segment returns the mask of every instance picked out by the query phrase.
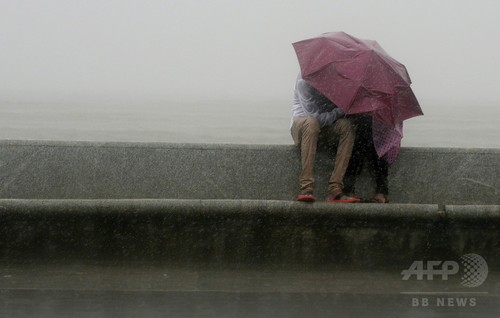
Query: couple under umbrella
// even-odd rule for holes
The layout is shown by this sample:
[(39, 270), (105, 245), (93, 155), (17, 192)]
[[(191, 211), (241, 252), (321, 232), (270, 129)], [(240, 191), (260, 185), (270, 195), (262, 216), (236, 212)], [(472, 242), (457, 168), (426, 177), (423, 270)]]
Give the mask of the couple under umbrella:
[(377, 186), (376, 192), (373, 198), (375, 202), (388, 202), (387, 170), (399, 154), (404, 120), (423, 114), (418, 102), (410, 87), (411, 81), (405, 66), (388, 55), (375, 41), (359, 39), (343, 32), (324, 33), (317, 37), (293, 43), (301, 71), (297, 79), (295, 89), (291, 131), (294, 141), (300, 148), (301, 157), (300, 190), (297, 200), (305, 202), (315, 202), (313, 168), (318, 140), (323, 134), (329, 138), (338, 137), (338, 145), (333, 172), (329, 181), (327, 202), (357, 202), (362, 201), (354, 195), (356, 176), (360, 172), (365, 156), (374, 164)]

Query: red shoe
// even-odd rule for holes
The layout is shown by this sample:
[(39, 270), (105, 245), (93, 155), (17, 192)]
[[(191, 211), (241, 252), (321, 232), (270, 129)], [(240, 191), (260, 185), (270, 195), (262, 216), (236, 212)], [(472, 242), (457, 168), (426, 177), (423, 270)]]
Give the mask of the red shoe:
[(298, 194), (297, 201), (304, 202), (312, 203), (315, 202), (315, 198), (313, 194), (310, 192), (302, 194)]
[(357, 197), (353, 196), (349, 196), (342, 192), (340, 192), (336, 194), (329, 194), (326, 200), (326, 202), (333, 203), (356, 203), (361, 202), (361, 199)]

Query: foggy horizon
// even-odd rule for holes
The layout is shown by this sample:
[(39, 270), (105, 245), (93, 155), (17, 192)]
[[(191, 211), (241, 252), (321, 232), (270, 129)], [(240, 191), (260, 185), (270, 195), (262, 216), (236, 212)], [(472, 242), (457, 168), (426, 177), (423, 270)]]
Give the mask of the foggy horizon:
[(193, 1), (151, 1), (146, 3), (132, 0), (71, 2), (58, 0), (40, 2), (29, 1), (1, 1), (0, 10), (1, 49), (0, 100), (7, 101), (72, 99), (117, 100), (130, 98), (136, 100), (215, 100), (219, 99), (242, 100), (287, 100), (291, 98), (295, 77), (299, 69), (291, 43), (327, 32), (343, 31), (360, 38), (376, 40), (389, 54), (406, 66), (413, 82), (412, 88), (420, 101), (446, 101), (464, 103), (480, 102), (499, 103), (495, 82), (500, 70), (500, 63), (495, 62), (500, 50), (496, 40), (500, 35), (496, 17), (500, 4), (493, 1), (421, 1), (415, 2), (371, 1), (284, 1), (241, 3), (219, 0), (200, 3)]
[(2, 139), (192, 142), (267, 143), (288, 144), (292, 142), (289, 131), (294, 86), (299, 67), (292, 43), (328, 32), (343, 31), (359, 38), (375, 40), (394, 58), (405, 65), (413, 83), (412, 88), (425, 114), (405, 121), (404, 146), (500, 147), (498, 124), (500, 99), (496, 85), (500, 67), (497, 58), (500, 54), (500, 31), (496, 15), (500, 10), (500, 3), (490, 0), (475, 2), (446, 0), (438, 1), (332, 1), (310, 0), (234, 2), (227, 0), (194, 1), (164, 0), (141, 1), (133, 0), (78, 1), (52, 0), (40, 2), (33, 0), (18, 1), (0, 0), (0, 62), (0, 135)]

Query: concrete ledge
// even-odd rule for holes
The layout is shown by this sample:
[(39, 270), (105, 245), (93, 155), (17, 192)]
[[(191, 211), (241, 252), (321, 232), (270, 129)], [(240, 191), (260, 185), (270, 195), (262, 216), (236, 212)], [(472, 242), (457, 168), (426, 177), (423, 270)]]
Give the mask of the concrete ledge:
[[(486, 258), (490, 267), (500, 264), (499, 197), (500, 181), (496, 173), (500, 169), (500, 149), (460, 149), (404, 148), (399, 159), (390, 170), (391, 205), (364, 204), (333, 205), (320, 202), (310, 205), (295, 202), (300, 164), (298, 149), (293, 146), (138, 143), (113, 143), (0, 141), (0, 260), (7, 261), (18, 259), (57, 260), (75, 259), (80, 261), (109, 260), (163, 262), (185, 266), (309, 268), (358, 267), (363, 269), (407, 265), (418, 259), (457, 259), (465, 253), (476, 253)], [(324, 198), (334, 158), (331, 149), (322, 149), (316, 159), (317, 193), (319, 201)], [(359, 181), (359, 193), (366, 196), (371, 194), (372, 182), (367, 173)]]
[[(102, 199), (86, 200), (69, 199), (57, 200), (53, 199), (45, 200), (0, 199), (0, 214), (7, 215), (13, 213), (27, 217), (58, 215), (65, 215), (101, 213), (114, 215), (127, 214), (158, 213), (164, 216), (179, 214), (184, 217), (201, 216), (211, 218), (235, 216), (239, 218), (254, 218), (256, 213), (264, 213), (268, 216), (286, 218), (308, 218), (312, 216), (335, 217), (344, 219), (380, 222), (381, 221), (404, 219), (411, 220), (445, 218), (444, 214), (439, 211), (437, 205), (427, 204), (392, 204), (388, 205), (372, 204), (335, 204), (319, 202), (313, 204), (309, 204), (292, 201), (264, 200), (194, 200), (172, 199), (112, 199), (106, 200)], [(490, 211), (490, 206), (473, 206), (477, 211), (486, 208)]]
[(283, 268), (287, 269), (306, 268), (382, 268), (407, 266), (418, 259), (456, 259), (470, 251), (482, 255), (492, 269), (499, 265), (500, 245), (500, 210), (498, 206), (474, 206), (473, 210), (481, 214), (478, 219), (475, 213), (461, 213), (459, 219), (445, 207), (434, 205), (393, 204), (383, 206), (374, 204), (336, 205), (321, 203), (311, 205), (284, 201), (230, 200), (0, 200), (0, 260), (30, 259), (59, 261), (78, 260), (84, 261), (105, 260), (160, 262), (182, 266), (229, 268)]
[(486, 219), (491, 220), (495, 220), (500, 218), (500, 206), (498, 205), (483, 206), (465, 205), (449, 205), (445, 206), (447, 219), (456, 220), (484, 220)]
[[(57, 142), (33, 141), (0, 141), (0, 198), (35, 199), (196, 199), (294, 200), (297, 193), (300, 164), (298, 149), (291, 145), (219, 145), (197, 144)], [(493, 172), (500, 171), (500, 149), (491, 149), (404, 148), (398, 161), (391, 167), (389, 179), (392, 203), (436, 204), (500, 204), (500, 178)], [(326, 196), (327, 181), (331, 173), (334, 156), (332, 149), (321, 149), (316, 162), (317, 195), (320, 200)], [(358, 193), (366, 197), (372, 196), (373, 182), (366, 171), (358, 183)]]

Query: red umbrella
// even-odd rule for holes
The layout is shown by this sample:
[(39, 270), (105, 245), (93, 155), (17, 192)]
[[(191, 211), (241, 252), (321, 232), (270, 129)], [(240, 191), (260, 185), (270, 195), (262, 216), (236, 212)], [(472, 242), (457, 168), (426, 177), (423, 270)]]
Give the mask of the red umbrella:
[(397, 126), (406, 119), (423, 114), (419, 104), (410, 87), (411, 81), (405, 66), (388, 55), (375, 41), (358, 39), (343, 32), (324, 33), (321, 36), (293, 43), (294, 48), (300, 65), (302, 78), (310, 84), (348, 114), (370, 113), (374, 117), (393, 127)]

